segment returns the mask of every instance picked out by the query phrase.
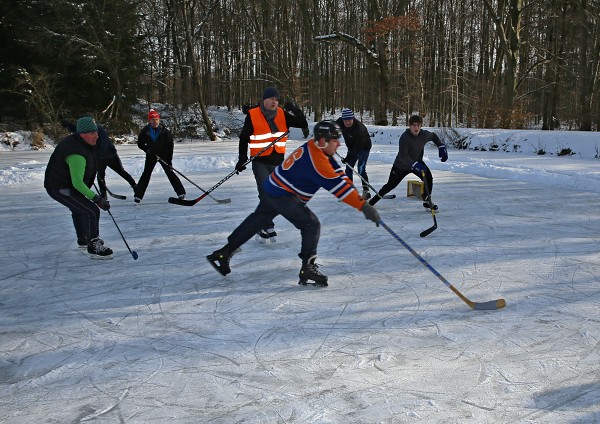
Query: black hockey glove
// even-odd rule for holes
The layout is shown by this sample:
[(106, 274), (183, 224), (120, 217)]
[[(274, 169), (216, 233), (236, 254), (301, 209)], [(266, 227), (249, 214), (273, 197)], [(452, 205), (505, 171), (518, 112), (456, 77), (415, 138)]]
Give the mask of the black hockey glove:
[(248, 160), (248, 158), (246, 157), (240, 157), (238, 161), (235, 166), (236, 171), (238, 174), (246, 169), (246, 165), (245, 164)]
[(92, 200), (100, 209), (107, 211), (110, 209), (110, 204), (108, 200), (103, 197), (97, 195), (96, 194)]

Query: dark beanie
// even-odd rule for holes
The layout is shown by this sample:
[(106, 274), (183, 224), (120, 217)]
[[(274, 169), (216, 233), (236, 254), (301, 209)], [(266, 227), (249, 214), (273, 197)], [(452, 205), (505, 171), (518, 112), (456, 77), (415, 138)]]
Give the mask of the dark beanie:
[(342, 114), (341, 116), (342, 120), (350, 120), (354, 119), (354, 115), (352, 110), (348, 108), (344, 108), (343, 110), (342, 108)]
[(274, 97), (278, 99), (279, 99), (280, 95), (278, 89), (274, 87), (268, 87), (264, 90), (262, 98), (263, 100)]
[(92, 117), (88, 116), (83, 116), (78, 119), (76, 125), (76, 132), (81, 134), (82, 133), (88, 133), (97, 132), (98, 130), (96, 123)]

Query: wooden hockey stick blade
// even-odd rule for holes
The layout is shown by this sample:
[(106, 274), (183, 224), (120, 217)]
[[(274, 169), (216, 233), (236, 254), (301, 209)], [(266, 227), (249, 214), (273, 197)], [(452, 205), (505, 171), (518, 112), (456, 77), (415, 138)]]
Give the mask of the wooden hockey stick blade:
[(494, 310), (503, 308), (506, 306), (506, 302), (503, 298), (492, 301), (491, 301), (480, 303), (474, 303), (473, 309), (478, 310)]
[(500, 299), (484, 302), (474, 302), (465, 297), (462, 293), (451, 284), (447, 284), (448, 287), (462, 300), (466, 303), (474, 310), (495, 310), (503, 308), (507, 305), (505, 299)]

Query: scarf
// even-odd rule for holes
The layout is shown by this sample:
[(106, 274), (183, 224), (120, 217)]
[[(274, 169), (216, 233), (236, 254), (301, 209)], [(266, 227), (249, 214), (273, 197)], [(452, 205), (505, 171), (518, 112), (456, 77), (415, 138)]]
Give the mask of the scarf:
[(272, 133), (275, 133), (279, 131), (274, 121), (278, 111), (278, 109), (272, 110), (268, 110), (264, 107), (262, 103), (261, 102), (260, 108), (262, 113), (266, 119)]

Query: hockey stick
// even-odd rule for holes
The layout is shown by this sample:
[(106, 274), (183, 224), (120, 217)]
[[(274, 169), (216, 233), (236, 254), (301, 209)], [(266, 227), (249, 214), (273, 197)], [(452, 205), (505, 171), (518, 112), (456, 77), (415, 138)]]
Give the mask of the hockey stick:
[[(213, 186), (207, 190), (199, 197), (195, 199), (190, 199), (190, 200), (171, 197), (168, 199), (169, 203), (176, 204), (184, 206), (192, 206), (196, 204), (229, 179), (234, 175), (239, 173), (239, 171), (235, 170), (229, 174)], [(262, 149), (255, 155), (249, 158), (243, 165), (244, 166), (248, 165), (253, 160), (264, 152), (288, 134), (289, 134), (289, 130), (288, 130), (270, 143)]]
[(420, 233), (420, 237), (425, 237), (437, 229), (437, 224), (436, 215), (434, 209), (433, 204), (426, 179), (425, 176), (425, 172), (421, 172), (422, 175), (425, 193), (427, 197), (434, 223), (434, 225)]
[[(127, 248), (135, 261), (136, 260), (138, 259), (138, 255), (137, 252), (132, 250), (126, 240), (117, 223), (109, 209), (105, 211), (107, 211), (112, 220)], [(99, 191), (95, 183), (94, 182), (94, 186), (99, 196)]]
[[(206, 193), (206, 191), (199, 186), (171, 165), (170, 165), (158, 155), (156, 155), (157, 159), (162, 163), (169, 167), (172, 170), (178, 174), (204, 193)], [(218, 199), (214, 197), (211, 195), (208, 196), (215, 201), (215, 202), (223, 204), (232, 202), (230, 198), (222, 199)]]
[(107, 187), (106, 190), (111, 197), (122, 200), (126, 200), (126, 196), (125, 195), (121, 195), (111, 192)]
[(423, 258), (414, 250), (380, 219), (379, 224), (385, 229), (411, 253), (428, 269), (442, 281), (447, 286), (462, 300), (469, 305), (471, 309), (478, 310), (494, 310), (504, 308), (506, 305), (506, 301), (502, 298), (481, 303), (479, 302), (473, 302), (466, 297), (440, 274)]
[(349, 167), (359, 176), (363, 183), (367, 185), (370, 189), (374, 191), (376, 195), (377, 195), (383, 199), (392, 199), (396, 197), (395, 195), (380, 195), (378, 190), (374, 188), (371, 184), (360, 175), (356, 168), (347, 164), (343, 161), (346, 159), (342, 157), (339, 153), (335, 152), (336, 154), (341, 160), (344, 165)]
[(130, 253), (134, 260), (138, 260), (138, 256), (137, 252), (132, 250), (128, 244), (124, 236), (116, 222), (110, 210), (107, 210), (120, 235)]

